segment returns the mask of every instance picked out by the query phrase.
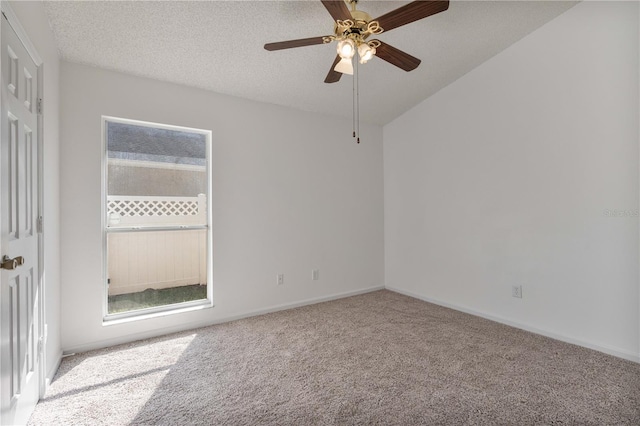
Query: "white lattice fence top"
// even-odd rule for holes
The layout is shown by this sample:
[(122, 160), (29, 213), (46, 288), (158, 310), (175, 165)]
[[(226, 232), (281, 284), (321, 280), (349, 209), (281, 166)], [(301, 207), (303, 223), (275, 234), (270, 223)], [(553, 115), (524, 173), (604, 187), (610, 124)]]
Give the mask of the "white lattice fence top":
[(150, 200), (108, 200), (108, 214), (115, 213), (122, 217), (162, 216), (189, 216), (198, 214), (198, 199), (191, 201), (172, 201)]
[(107, 196), (107, 214), (110, 227), (133, 225), (139, 226), (159, 224), (206, 224), (206, 197), (203, 193), (196, 197), (161, 197), (139, 196)]

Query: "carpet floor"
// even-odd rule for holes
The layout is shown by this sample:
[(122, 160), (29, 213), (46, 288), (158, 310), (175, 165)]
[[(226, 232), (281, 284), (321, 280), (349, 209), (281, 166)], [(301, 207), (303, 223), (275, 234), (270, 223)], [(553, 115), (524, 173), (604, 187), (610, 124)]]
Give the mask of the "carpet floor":
[(383, 290), (353, 297), (284, 311), (81, 354), (65, 358), (44, 399), (38, 404), (29, 425), (337, 425), (366, 424), (395, 425), (640, 425), (640, 364), (627, 361)]

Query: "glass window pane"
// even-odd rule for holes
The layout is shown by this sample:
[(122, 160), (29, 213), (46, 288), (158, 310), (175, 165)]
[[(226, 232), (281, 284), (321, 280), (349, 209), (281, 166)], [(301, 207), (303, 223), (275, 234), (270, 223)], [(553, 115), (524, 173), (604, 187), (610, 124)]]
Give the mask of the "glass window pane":
[(108, 297), (108, 313), (112, 314), (203, 299), (207, 299), (206, 229), (191, 230), (133, 232), (120, 232), (107, 234), (107, 249), (108, 269), (107, 273)]
[(176, 229), (207, 226), (207, 196), (208, 184), (207, 135), (201, 132), (106, 120), (107, 198), (106, 202), (108, 314), (168, 305), (207, 298), (207, 229)]

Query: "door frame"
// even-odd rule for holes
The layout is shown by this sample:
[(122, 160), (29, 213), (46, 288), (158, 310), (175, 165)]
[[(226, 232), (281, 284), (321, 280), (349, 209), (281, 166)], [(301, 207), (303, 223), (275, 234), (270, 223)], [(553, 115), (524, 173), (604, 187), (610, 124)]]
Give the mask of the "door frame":
[[(37, 168), (38, 184), (37, 206), (38, 216), (38, 261), (39, 273), (38, 280), (41, 293), (38, 299), (38, 311), (39, 321), (38, 328), (39, 332), (38, 341), (38, 356), (40, 360), (40, 368), (38, 380), (39, 394), (40, 398), (44, 397), (46, 389), (46, 377), (47, 373), (46, 356), (47, 333), (46, 329), (45, 312), (46, 287), (44, 277), (44, 234), (43, 217), (44, 195), (43, 186), (44, 182), (43, 173), (44, 164), (43, 157), (44, 140), (43, 123), (44, 110), (39, 108), (37, 116), (38, 136), (37, 140), (38, 154)], [(7, 1), (0, 0), (0, 9), (3, 14), (34, 62), (38, 70), (37, 80), (38, 84), (37, 98), (39, 104), (43, 105), (43, 88), (44, 80), (43, 75), (44, 71), (43, 61), (15, 13)], [(0, 131), (4, 131), (3, 126), (4, 120), (0, 120)], [(0, 70), (2, 67), (2, 55), (0, 55)]]

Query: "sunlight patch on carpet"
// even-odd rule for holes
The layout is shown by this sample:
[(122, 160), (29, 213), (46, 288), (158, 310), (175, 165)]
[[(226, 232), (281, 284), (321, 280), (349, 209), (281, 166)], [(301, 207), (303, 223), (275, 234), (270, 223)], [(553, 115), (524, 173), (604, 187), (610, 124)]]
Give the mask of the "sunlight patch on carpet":
[[(96, 419), (87, 418), (77, 419), (79, 424), (87, 424), (93, 420), (99, 423), (105, 421), (105, 415), (109, 417), (109, 424), (129, 424), (135, 419), (139, 408), (144, 406), (153, 395), (173, 366), (177, 364), (197, 334), (188, 335), (155, 343), (155, 346), (134, 344), (127, 345), (118, 350), (108, 349), (87, 354), (80, 354), (66, 358), (50, 387), (45, 398), (39, 403), (44, 406), (63, 403), (68, 411), (83, 411), (87, 413), (95, 413)], [(105, 388), (109, 388), (109, 392), (104, 392)]]

